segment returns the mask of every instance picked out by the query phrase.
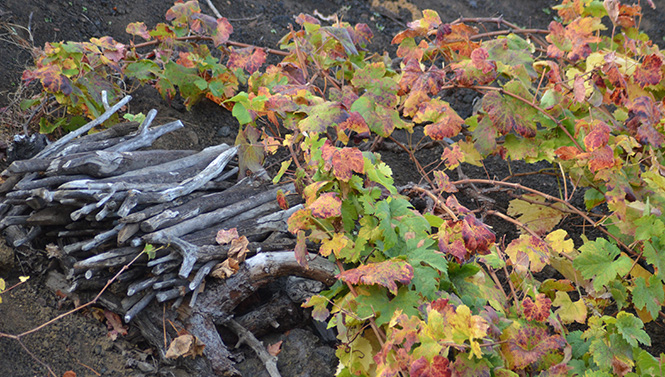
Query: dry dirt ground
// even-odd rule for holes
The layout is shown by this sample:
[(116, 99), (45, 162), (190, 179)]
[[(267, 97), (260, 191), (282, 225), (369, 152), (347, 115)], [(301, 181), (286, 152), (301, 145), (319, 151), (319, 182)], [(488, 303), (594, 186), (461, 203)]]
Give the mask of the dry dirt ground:
[[(151, 27), (164, 20), (164, 14), (172, 4), (170, 0), (44, 0), (38, 1), (2, 0), (0, 7), (0, 147), (13, 135), (21, 132), (22, 118), (5, 111), (10, 104), (25, 95), (20, 80), (22, 70), (31, 64), (30, 45), (42, 46), (49, 41), (85, 41), (92, 37), (111, 36), (120, 42), (129, 42), (125, 27), (129, 22), (142, 21)], [(558, 1), (550, 0), (414, 0), (410, 1), (360, 0), (347, 1), (281, 0), (212, 0), (215, 5), (234, 27), (233, 40), (273, 48), (293, 20), (292, 16), (317, 10), (324, 15), (337, 14), (350, 23), (367, 23), (374, 32), (373, 49), (379, 52), (388, 51), (395, 54), (389, 40), (413, 17), (412, 11), (435, 9), (443, 20), (451, 21), (461, 16), (474, 17), (494, 17), (499, 16), (524, 27), (546, 28), (554, 13), (548, 10)], [(72, 369), (79, 376), (97, 376), (186, 375), (180, 370), (155, 369), (145, 345), (138, 341), (137, 330), (130, 327), (129, 336), (114, 342), (108, 339), (106, 326), (94, 318), (88, 310), (65, 318), (24, 338), (22, 344), (7, 338), (0, 339), (0, 376), (48, 376), (51, 369), (57, 377)], [(49, 267), (19, 252), (13, 257), (11, 251), (0, 247), (0, 257), (13, 262), (13, 267), (0, 272), (10, 285), (16, 282), (20, 274), (32, 277), (27, 283), (3, 295), (0, 307), (0, 332), (16, 334), (31, 329), (71, 308), (73, 303), (61, 299), (45, 288), (43, 272)], [(158, 108), (157, 125), (173, 119), (181, 119), (188, 127), (161, 141), (162, 147), (175, 146), (181, 149), (198, 149), (222, 142), (233, 143), (237, 124), (230, 114), (211, 102), (201, 103), (188, 113), (180, 103), (165, 104), (151, 88), (145, 88), (136, 93), (131, 104), (131, 113), (146, 112), (152, 108)], [(654, 0), (656, 11), (646, 9), (642, 25), (655, 42), (662, 44), (665, 33), (665, 0)], [(406, 156), (387, 154), (384, 160), (389, 161), (399, 182), (419, 180)], [(451, 104), (467, 105), (472, 96), (467, 93), (451, 93)], [(662, 327), (650, 327), (654, 343), (663, 344)], [(208, 14), (212, 13), (203, 0), (200, 7)]]

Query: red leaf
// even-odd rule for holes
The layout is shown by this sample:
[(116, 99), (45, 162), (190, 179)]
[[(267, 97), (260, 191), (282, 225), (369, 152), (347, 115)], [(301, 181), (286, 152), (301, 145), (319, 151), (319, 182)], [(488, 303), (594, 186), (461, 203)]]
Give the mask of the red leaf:
[(361, 284), (370, 285), (377, 284), (388, 288), (393, 294), (397, 294), (398, 288), (395, 281), (405, 284), (409, 284), (413, 276), (413, 268), (407, 262), (399, 260), (395, 261), (390, 260), (382, 262), (365, 264), (351, 270), (347, 270), (336, 276), (341, 280), (353, 284)]
[(460, 162), (463, 162), (464, 158), (464, 154), (457, 143), (452, 146), (445, 149), (444, 150), (441, 157), (442, 160), (445, 161), (446, 167), (449, 169), (453, 169), (459, 166)]
[(548, 318), (550, 314), (551, 300), (543, 294), (541, 293), (536, 295), (536, 301), (534, 302), (530, 297), (526, 297), (522, 302), (522, 306), (524, 311), (525, 318), (529, 320), (541, 322), (545, 322)]
[(593, 151), (599, 148), (606, 146), (609, 140), (610, 131), (610, 127), (605, 123), (599, 120), (595, 120), (591, 125), (592, 130), (589, 134), (585, 136), (584, 141), (585, 146), (588, 151)]
[(569, 160), (577, 157), (580, 153), (580, 152), (576, 147), (570, 146), (563, 146), (556, 149), (555, 152), (559, 158), (560, 158), (565, 161), (565, 160)]
[(61, 93), (65, 95), (70, 95), (72, 92), (72, 88), (70, 79), (63, 75), (60, 67), (53, 65), (49, 65), (38, 68), (37, 70), (31, 72), (31, 75), (26, 74), (27, 71), (23, 73), (23, 80), (29, 81), (35, 78), (40, 79), (45, 90), (51, 93)]
[(370, 130), (367, 124), (362, 116), (357, 112), (351, 112), (346, 120), (338, 125), (337, 130), (338, 134), (337, 135), (339, 140), (345, 144), (347, 144), (349, 140), (350, 132), (348, 134), (344, 131), (352, 131), (356, 132), (354, 140), (358, 139), (369, 138), (370, 134)]
[(222, 44), (227, 42), (230, 36), (233, 31), (233, 27), (232, 26), (225, 17), (217, 19), (217, 25), (215, 31), (213, 35), (213, 41), (215, 48)]
[(320, 21), (316, 18), (308, 14), (300, 13), (296, 18), (295, 16), (295, 20), (299, 25), (303, 25), (306, 23), (317, 25), (319, 25)]
[(589, 44), (600, 42), (600, 37), (596, 36), (596, 31), (605, 29), (599, 18), (589, 17), (579, 17), (573, 21), (564, 28), (559, 22), (552, 21), (549, 26), (550, 33), (545, 39), (552, 44), (548, 48), (548, 56), (559, 59), (567, 52), (567, 58), (573, 61), (573, 62), (588, 57), (592, 51)]
[(280, 189), (277, 193), (276, 197), (278, 204), (279, 205), (281, 209), (286, 210), (290, 208), (288, 201), (284, 192)]
[(564, 338), (559, 335), (550, 336), (545, 328), (535, 327), (524, 327), (519, 329), (515, 337), (507, 339), (506, 347), (502, 348), (510, 355), (516, 369), (523, 369), (532, 364), (541, 361), (544, 356), (550, 352), (563, 348), (567, 344)]
[(109, 331), (108, 335), (111, 339), (115, 340), (118, 335), (124, 336), (128, 334), (128, 330), (126, 326), (124, 326), (121, 319), (119, 315), (110, 311), (104, 309), (104, 315), (107, 320), (107, 325), (111, 331)]
[(449, 367), (449, 360), (439, 355), (435, 355), (431, 363), (423, 356), (419, 359), (413, 362), (410, 369), (410, 377), (451, 377), (452, 373)]
[(474, 66), (485, 74), (486, 74), (496, 69), (496, 63), (487, 61), (489, 54), (485, 48), (479, 47), (474, 50), (471, 54), (471, 60)]
[(450, 180), (447, 174), (442, 171), (438, 170), (433, 172), (434, 178), (434, 182), (438, 189), (451, 193), (458, 192), (457, 186), (452, 185)]
[(494, 233), (490, 230), (488, 226), (480, 221), (472, 214), (467, 214), (462, 221), (462, 235), (466, 248), (473, 253), (476, 252), (482, 254), (487, 254), (489, 251), (489, 246), (497, 241)]
[(232, 50), (227, 65), (230, 69), (234, 70), (241, 67), (251, 74), (258, 70), (262, 66), (266, 59), (266, 52), (262, 49), (251, 46), (246, 48)]
[(297, 263), (304, 268), (308, 268), (308, 252), (306, 246), (306, 236), (304, 230), (298, 230), (297, 233), (297, 238), (296, 245), (294, 248), (294, 252)]
[(333, 192), (328, 192), (330, 193), (325, 193), (319, 196), (309, 207), (311, 210), (312, 216), (323, 219), (325, 218), (336, 217), (341, 216), (341, 207), (342, 203), (338, 196), (338, 194)]
[(367, 46), (370, 42), (373, 37), (373, 33), (368, 25), (363, 23), (359, 23), (354, 26), (353, 39), (353, 43), (363, 48)]
[(217, 233), (216, 238), (216, 242), (221, 245), (227, 244), (231, 242), (233, 240), (239, 238), (239, 235), (237, 231), (237, 228), (232, 228), (230, 229), (220, 229)]
[(591, 158), (589, 162), (590, 171), (595, 172), (599, 170), (613, 167), (615, 163), (614, 157), (614, 153), (612, 148), (608, 146), (605, 146), (591, 152)]
[(339, 149), (335, 147), (327, 140), (322, 149), (322, 157), (325, 162), (325, 169), (329, 170), (332, 169), (334, 175), (339, 179), (346, 182), (350, 180), (354, 171), (361, 174), (364, 173), (364, 159), (361, 151), (356, 148), (347, 147)]
[(442, 140), (445, 138), (451, 138), (458, 135), (462, 128), (464, 121), (450, 106), (447, 102), (435, 98), (430, 101), (422, 103), (419, 107), (413, 119), (415, 123), (434, 122), (425, 126), (424, 133), (434, 140)]
[(135, 22), (127, 25), (126, 30), (127, 33), (140, 36), (146, 40), (150, 40), (152, 38), (151, 37), (148, 32), (147, 27), (143, 22)]
[(662, 79), (662, 74), (661, 67), (663, 63), (662, 59), (658, 55), (652, 54), (645, 57), (642, 63), (636, 70), (634, 74), (634, 78), (637, 83), (643, 88), (649, 85), (656, 85), (660, 83)]

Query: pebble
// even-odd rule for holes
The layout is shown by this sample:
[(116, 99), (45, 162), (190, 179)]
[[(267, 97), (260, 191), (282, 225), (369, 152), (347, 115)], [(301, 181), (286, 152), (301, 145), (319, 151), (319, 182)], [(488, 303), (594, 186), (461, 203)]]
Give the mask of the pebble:
[(230, 126), (222, 126), (217, 132), (217, 136), (222, 137), (227, 137), (231, 136), (232, 131)]

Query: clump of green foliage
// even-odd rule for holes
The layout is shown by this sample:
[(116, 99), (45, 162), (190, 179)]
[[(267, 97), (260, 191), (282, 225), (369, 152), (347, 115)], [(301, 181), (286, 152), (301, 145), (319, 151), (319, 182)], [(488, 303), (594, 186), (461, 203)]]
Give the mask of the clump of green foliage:
[[(559, 18), (542, 31), (524, 30), (502, 20), (492, 20), (510, 28), (484, 34), (466, 20), (447, 23), (430, 9), (393, 38), (401, 64), (394, 66), (391, 56), (371, 54), (366, 49), (373, 36), (368, 26), (338, 22), (328, 27), (306, 14), (296, 17), (297, 27), (281, 39), (282, 62), (263, 68), (267, 51), (253, 46), (238, 48), (230, 45), (231, 26), (225, 18), (215, 19), (201, 14), (197, 1), (179, 2), (166, 14), (168, 22), (149, 30), (142, 22), (129, 25), (126, 31), (146, 42), (122, 44), (107, 37), (80, 43), (48, 43), (34, 70), (26, 71), (24, 78), (41, 80), (45, 92), (26, 107), (52, 96), (72, 114), (94, 117), (104, 109), (97, 94), (104, 88), (118, 98), (127, 79), (154, 86), (167, 99), (179, 93), (189, 108), (205, 96), (232, 111), (242, 127), (237, 137), (244, 170), (259, 168), (265, 154), (284, 147), (289, 155), (274, 181), (293, 179), (306, 204), (289, 219), (289, 229), (297, 238), (296, 256), (306, 266), (306, 240), (319, 244), (318, 252), (337, 263), (339, 283), (306, 302), (314, 317), (337, 329), (340, 345), (337, 352), (342, 368), (338, 375), (401, 376), (564, 376), (660, 376), (665, 356), (655, 357), (643, 349), (652, 343), (643, 324), (661, 320), (665, 277), (665, 217), (665, 194), (663, 53), (637, 26), (642, 8), (613, 1), (565, 0), (555, 8)], [(435, 203), (426, 213), (417, 212), (395, 186), (391, 170), (376, 152), (358, 150), (351, 141), (389, 138), (398, 128), (410, 132), (422, 127), (427, 139), (445, 144), (439, 168), (428, 169), (416, 159), (413, 147), (394, 141), (407, 152), (428, 185), (411, 189)], [(510, 161), (549, 162), (564, 186), (558, 197), (513, 182), (475, 179), (451, 180), (447, 173), (464, 163), (479, 166), (492, 154)], [(492, 208), (466, 208), (455, 199), (459, 188), (470, 183), (510, 190), (517, 194), (505, 214)], [(441, 96), (444, 89), (474, 89), (481, 97), (478, 111), (464, 120)], [(575, 244), (559, 225), (564, 217), (576, 217), (605, 235)], [(506, 244), (481, 220), (486, 214), (519, 226), (522, 235)], [(571, 204), (573, 189), (585, 189), (583, 209)], [(537, 274), (549, 265), (561, 276), (539, 281)]]

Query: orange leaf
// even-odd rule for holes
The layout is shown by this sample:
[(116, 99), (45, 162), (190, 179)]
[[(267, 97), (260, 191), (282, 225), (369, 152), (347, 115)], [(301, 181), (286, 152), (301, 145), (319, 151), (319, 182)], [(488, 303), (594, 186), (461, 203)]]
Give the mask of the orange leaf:
[(179, 336), (172, 341), (165, 355), (166, 358), (176, 359), (180, 357), (184, 357), (191, 356), (193, 359), (197, 356), (202, 356), (205, 345), (200, 342), (197, 337), (190, 334), (185, 334), (180, 336)]
[(441, 158), (445, 162), (447, 169), (451, 170), (457, 167), (460, 163), (464, 161), (464, 154), (457, 143), (450, 147), (446, 148), (443, 152)]
[(279, 206), (282, 210), (286, 210), (290, 208), (288, 201), (284, 192), (280, 189), (277, 193), (276, 198)]
[(237, 228), (232, 228), (230, 229), (222, 229), (217, 232), (216, 238), (216, 242), (221, 245), (222, 245), (226, 244), (239, 237), (237, 230)]
[(452, 372), (449, 367), (449, 360), (446, 358), (436, 354), (430, 363), (424, 355), (419, 359), (413, 362), (410, 369), (410, 377), (452, 377)]
[(663, 64), (662, 58), (654, 54), (652, 54), (645, 57), (641, 65), (635, 70), (634, 77), (635, 82), (639, 84), (643, 88), (649, 85), (656, 85), (660, 83), (662, 79), (662, 74), (661, 67)]
[(70, 370), (71, 371), (68, 371), (64, 372), (63, 377), (75, 377), (77, 376), (75, 372)]
[(213, 41), (215, 48), (222, 44), (228, 41), (230, 34), (234, 31), (232, 26), (225, 17), (217, 19), (217, 26), (213, 35)]
[(277, 356), (281, 351), (281, 346), (283, 342), (284, 341), (279, 341), (275, 343), (268, 346), (267, 345), (267, 350), (269, 354), (273, 356)]
[(230, 69), (234, 70), (241, 67), (251, 74), (258, 70), (265, 61), (267, 56), (265, 50), (251, 46), (240, 49), (234, 49), (231, 53), (228, 60), (227, 65)]
[(405, 284), (409, 284), (413, 276), (413, 268), (406, 261), (394, 261), (390, 260), (382, 262), (365, 264), (350, 270), (346, 270), (337, 276), (339, 279), (352, 284), (361, 284), (370, 285), (377, 284), (388, 288), (393, 294), (397, 294), (398, 288), (395, 281)]
[(605, 123), (599, 120), (595, 120), (591, 125), (592, 130), (589, 134), (585, 136), (584, 141), (585, 146), (588, 151), (593, 151), (605, 146), (606, 146), (609, 140), (610, 131), (610, 127)]
[(336, 217), (341, 216), (341, 207), (342, 203), (338, 196), (338, 194), (333, 192), (328, 192), (330, 193), (325, 193), (319, 196), (309, 207), (311, 210), (312, 216), (323, 219), (332, 217)]
[(550, 309), (552, 301), (543, 294), (540, 293), (536, 295), (535, 303), (530, 297), (526, 297), (522, 302), (522, 305), (526, 319), (541, 322), (545, 322), (550, 314)]

